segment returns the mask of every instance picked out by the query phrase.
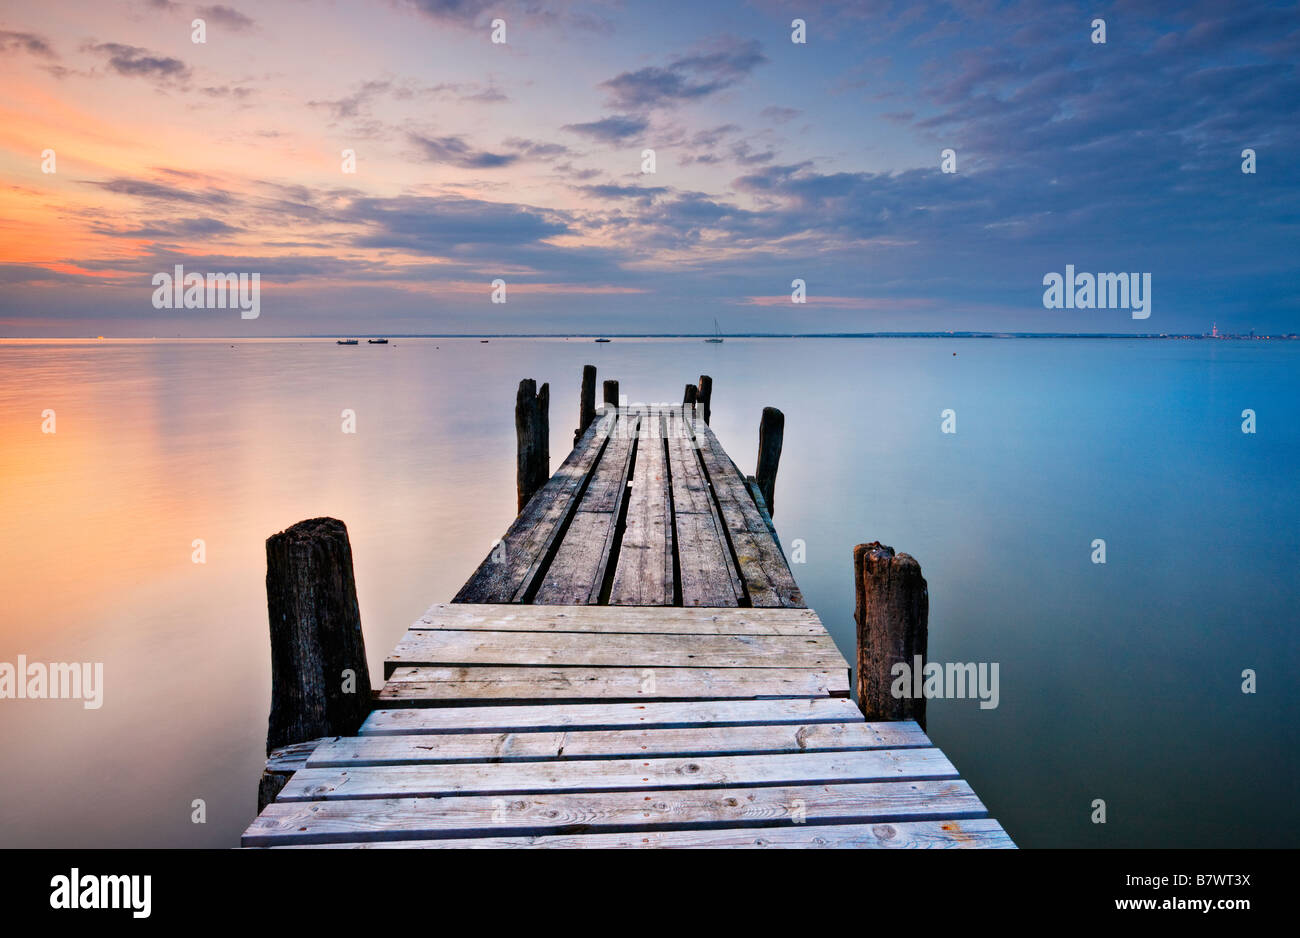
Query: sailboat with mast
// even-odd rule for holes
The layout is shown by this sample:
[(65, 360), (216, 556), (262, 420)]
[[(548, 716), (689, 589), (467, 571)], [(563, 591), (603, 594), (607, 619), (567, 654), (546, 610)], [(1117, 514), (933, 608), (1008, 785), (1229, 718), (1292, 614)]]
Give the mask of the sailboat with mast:
[(707, 343), (722, 343), (724, 340), (720, 333), (720, 331), (716, 317), (714, 319), (715, 335), (704, 340)]

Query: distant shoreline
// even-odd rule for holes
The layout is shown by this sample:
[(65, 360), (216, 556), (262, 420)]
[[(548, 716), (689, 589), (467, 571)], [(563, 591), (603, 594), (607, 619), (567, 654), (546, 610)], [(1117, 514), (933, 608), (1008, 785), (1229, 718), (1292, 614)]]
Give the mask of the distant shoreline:
[[(1300, 339), (1297, 333), (1263, 335), (1166, 333), (1081, 333), (952, 331), (947, 332), (774, 333), (722, 333), (723, 339), (905, 339), (922, 338), (945, 339), (977, 338), (992, 339), (1107, 339), (1281, 341)], [(717, 338), (711, 333), (644, 333), (626, 334), (604, 333), (460, 333), (452, 334), (424, 333), (348, 333), (346, 337), (361, 339), (377, 338), (400, 339), (416, 338), (437, 339), (586, 339), (605, 338), (611, 340), (662, 339), (696, 339)], [(294, 339), (337, 340), (339, 334), (327, 334), (179, 336), (0, 336), (0, 341), (22, 341), (37, 340), (60, 341), (135, 340), (143, 341), (180, 339), (197, 340), (237, 340)]]

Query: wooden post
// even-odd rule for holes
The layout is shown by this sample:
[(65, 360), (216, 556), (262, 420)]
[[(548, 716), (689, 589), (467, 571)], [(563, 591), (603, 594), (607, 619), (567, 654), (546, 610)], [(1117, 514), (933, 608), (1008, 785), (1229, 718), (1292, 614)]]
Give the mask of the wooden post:
[[(856, 683), (859, 705), (867, 720), (880, 721), (916, 720), (924, 729), (926, 720), (926, 699), (913, 691), (922, 685), (923, 674), (916, 673), (918, 664), (925, 662), (928, 639), (928, 588), (918, 562), (908, 554), (896, 554), (891, 547), (873, 542), (856, 546), (854, 550), (857, 638)], [(892, 687), (899, 678), (890, 671), (900, 661), (908, 666), (907, 693), (900, 697), (892, 694)]]
[(353, 735), (371, 710), (372, 695), (357, 600), (349, 538), (344, 523), (331, 517), (302, 521), (266, 540), (266, 586), (271, 639), (272, 699), (267, 738), (267, 753), (286, 746), (332, 735)]
[(693, 406), (697, 404), (698, 397), (697, 396), (698, 390), (696, 386), (688, 383), (685, 387), (682, 402), (686, 406)]
[(608, 379), (603, 382), (603, 400), (606, 405), (618, 406), (619, 392), (619, 383), (617, 379)]
[(765, 499), (769, 515), (774, 515), (774, 489), (783, 442), (784, 416), (779, 409), (772, 407), (764, 407), (760, 421), (758, 454), (755, 475), (755, 479)]
[(549, 385), (544, 383), (538, 392), (535, 379), (523, 379), (518, 386), (516, 408), (517, 456), (517, 508), (521, 512), (536, 491), (543, 487), (549, 478)]
[(575, 432), (574, 441), (575, 445), (595, 418), (595, 398), (597, 370), (595, 365), (585, 365), (583, 371), (580, 395), (580, 415), (579, 424)]
[(697, 393), (697, 400), (700, 406), (705, 424), (710, 423), (711, 411), (712, 377), (706, 375), (701, 375), (699, 381)]

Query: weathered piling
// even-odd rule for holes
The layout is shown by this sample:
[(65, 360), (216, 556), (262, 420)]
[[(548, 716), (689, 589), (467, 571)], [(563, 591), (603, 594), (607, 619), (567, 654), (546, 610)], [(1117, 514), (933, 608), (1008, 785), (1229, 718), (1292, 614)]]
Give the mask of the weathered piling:
[(698, 390), (696, 386), (691, 384), (687, 384), (684, 389), (682, 402), (684, 406), (693, 407), (697, 404), (698, 398)]
[(538, 392), (535, 379), (522, 379), (518, 387), (516, 407), (517, 457), (517, 507), (521, 512), (535, 492), (544, 486), (549, 477), (549, 385), (544, 383)]
[[(892, 548), (873, 541), (854, 548), (854, 567), (856, 590), (855, 618), (857, 625), (856, 683), (859, 705), (867, 720), (882, 721), (916, 720), (924, 729), (926, 713), (925, 697), (913, 692), (923, 676), (916, 672), (918, 662), (923, 664), (927, 653), (928, 627), (928, 588), (918, 562), (908, 554), (896, 554)], [(899, 677), (891, 672), (899, 662), (907, 665), (906, 692), (900, 696), (893, 693), (891, 689)]]
[(329, 517), (303, 521), (266, 539), (266, 584), (271, 643), (272, 695), (267, 738), (268, 763), (259, 787), (260, 806), (274, 798), (293, 772), (293, 764), (304, 760), (320, 737), (354, 734), (371, 710), (372, 694), (358, 607), (349, 539), (344, 523)]
[(611, 405), (616, 408), (619, 400), (619, 383), (617, 379), (608, 379), (603, 382), (603, 402), (607, 405)]
[(764, 407), (760, 421), (758, 454), (755, 475), (755, 479), (764, 497), (769, 514), (774, 515), (774, 489), (783, 442), (784, 422), (784, 415), (779, 409), (772, 407)]
[(702, 413), (703, 419), (706, 424), (710, 423), (711, 411), (711, 397), (713, 385), (711, 376), (706, 375), (701, 375), (699, 381), (696, 397), (699, 406)]
[(595, 401), (597, 370), (595, 365), (584, 365), (580, 393), (580, 409), (579, 426), (575, 429), (574, 440), (575, 447), (582, 435), (595, 418)]

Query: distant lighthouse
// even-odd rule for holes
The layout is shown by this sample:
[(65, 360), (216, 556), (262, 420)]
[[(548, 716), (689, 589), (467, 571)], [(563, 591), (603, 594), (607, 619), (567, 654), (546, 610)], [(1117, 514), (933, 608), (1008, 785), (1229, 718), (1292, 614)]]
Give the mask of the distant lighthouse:
[(1218, 337), (1217, 326), (1217, 321), (1212, 326), (1212, 331), (1211, 335), (1216, 338)]

